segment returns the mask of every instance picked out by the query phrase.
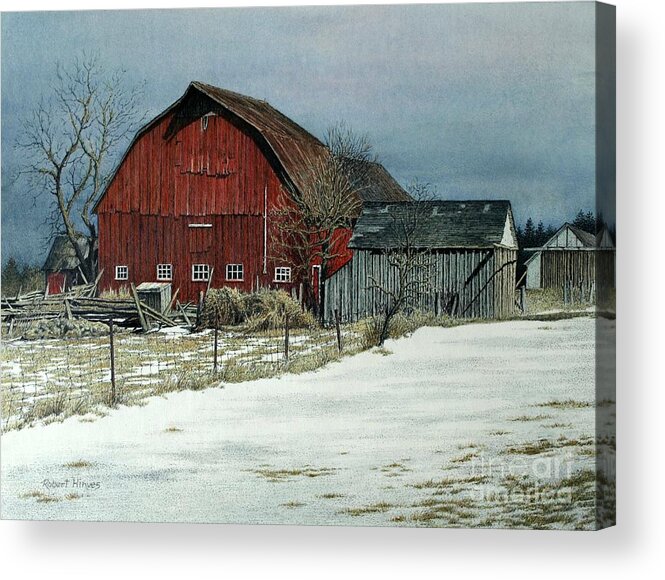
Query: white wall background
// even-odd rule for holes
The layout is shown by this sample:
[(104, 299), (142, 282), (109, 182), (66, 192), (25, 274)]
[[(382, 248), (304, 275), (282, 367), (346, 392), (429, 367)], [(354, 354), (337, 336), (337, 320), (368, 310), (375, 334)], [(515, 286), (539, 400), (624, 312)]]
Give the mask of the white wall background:
[[(618, 11), (618, 306), (619, 310), (618, 363), (618, 527), (599, 533), (578, 533), (458, 530), (220, 526), (216, 525), (146, 525), (19, 522), (0, 522), (0, 572), (4, 578), (189, 578), (209, 577), (244, 578), (383, 578), (430, 577), (553, 578), (638, 577), (661, 562), (664, 508), (663, 432), (660, 426), (665, 420), (665, 379), (663, 375), (663, 276), (662, 227), (664, 222), (663, 149), (665, 91), (663, 79), (665, 48), (664, 3), (659, 0), (616, 0)], [(93, 8), (92, 2), (14, 0), (3, 2), (2, 10)], [(93, 4), (98, 8), (183, 7), (183, 1), (106, 0)], [(243, 3), (197, 0), (195, 6), (239, 5)], [(264, 0), (254, 0), (254, 4), (281, 4)]]

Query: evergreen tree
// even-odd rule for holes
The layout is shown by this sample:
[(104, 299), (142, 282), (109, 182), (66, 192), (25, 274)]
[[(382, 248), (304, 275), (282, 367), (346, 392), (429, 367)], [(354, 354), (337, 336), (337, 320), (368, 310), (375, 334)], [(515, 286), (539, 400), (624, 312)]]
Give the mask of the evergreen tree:
[(541, 219), (539, 222), (535, 232), (535, 245), (542, 246), (547, 240), (544, 225)]
[(583, 210), (580, 210), (573, 221), (572, 225), (580, 229), (590, 233), (595, 234), (597, 225), (595, 215), (590, 211), (585, 213)]
[(536, 232), (533, 221), (531, 217), (529, 217), (526, 222), (523, 235), (523, 247), (533, 247), (535, 244), (535, 232)]

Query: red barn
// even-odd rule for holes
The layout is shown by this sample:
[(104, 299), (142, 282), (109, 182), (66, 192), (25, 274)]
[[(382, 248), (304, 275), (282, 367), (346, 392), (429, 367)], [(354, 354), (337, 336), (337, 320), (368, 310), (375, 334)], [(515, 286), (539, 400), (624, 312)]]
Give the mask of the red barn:
[[(307, 188), (307, 168), (329, 153), (325, 146), (311, 134), (265, 102), (198, 82), (192, 82), (183, 96), (139, 131), (126, 152), (95, 209), (98, 216), (99, 242), (99, 268), (104, 272), (100, 284), (102, 289), (118, 289), (132, 282), (170, 281), (183, 300), (195, 300), (209, 282), (212, 287), (231, 286), (246, 291), (262, 287), (281, 287), (288, 291), (300, 283), (292, 275), (292, 263), (274, 257), (277, 253), (270, 246), (278, 231), (270, 216), (277, 206), (281, 191), (289, 191), (288, 187)], [(360, 197), (369, 201), (396, 201), (408, 199), (408, 195), (380, 165), (376, 164), (369, 173), (372, 183), (365, 186)], [(345, 246), (345, 252), (332, 267), (333, 272), (350, 259), (351, 253)], [(348, 232), (340, 232), (340, 242), (348, 239)]]

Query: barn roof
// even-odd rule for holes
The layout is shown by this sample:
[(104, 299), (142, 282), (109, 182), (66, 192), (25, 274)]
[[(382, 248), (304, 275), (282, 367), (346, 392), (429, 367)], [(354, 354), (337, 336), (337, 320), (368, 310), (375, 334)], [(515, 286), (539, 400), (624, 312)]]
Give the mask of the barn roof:
[(388, 203), (369, 203), (364, 206), (361, 214), (354, 228), (349, 247), (356, 249), (383, 249), (396, 248), (403, 244), (403, 237), (400, 233), (403, 223), (413, 223), (412, 242), (414, 246), (426, 248), (490, 248), (503, 242), (507, 222), (513, 239), (515, 240), (511, 206), (508, 200), (493, 201), (475, 201), (435, 201)]
[[(261, 134), (275, 154), (294, 185), (300, 189), (308, 187), (308, 181), (311, 177), (311, 168), (326, 158), (329, 154), (327, 147), (309, 132), (266, 102), (194, 80), (191, 85), (252, 126)], [(381, 164), (374, 162), (357, 162), (349, 166), (353, 184), (359, 186), (359, 195), (363, 201), (408, 201), (410, 197)], [(370, 165), (365, 169), (364, 164)]]
[(568, 224), (564, 224), (572, 231), (582, 244), (585, 247), (596, 247), (596, 238), (593, 234), (579, 228), (575, 226)]
[[(543, 246), (535, 248), (525, 248), (526, 251), (535, 252), (525, 261), (525, 265), (528, 265), (544, 251), (579, 250), (587, 250), (609, 249), (614, 247), (611, 237), (606, 227), (603, 227), (597, 235), (591, 233), (565, 222), (556, 232), (551, 238), (547, 240)], [(555, 243), (562, 232), (567, 229), (574, 234), (581, 245), (560, 246)]]
[[(58, 271), (73, 270), (77, 268), (80, 264), (73, 246), (67, 235), (57, 235), (54, 239), (48, 255), (43, 267), (43, 271)], [(81, 236), (77, 242), (84, 256), (87, 257), (88, 253), (88, 244), (85, 237)]]
[[(311, 168), (317, 165), (329, 155), (329, 151), (323, 143), (302, 127), (266, 102), (228, 90), (197, 81), (192, 81), (181, 98), (142, 128), (138, 132), (118, 166), (116, 172), (137, 140), (167, 114), (179, 106), (193, 90), (205, 95), (233, 115), (253, 128), (263, 139), (275, 156), (291, 182), (301, 191), (307, 188), (312, 177)], [(372, 182), (365, 185), (359, 194), (363, 201), (405, 201), (411, 198), (380, 164), (372, 162), (370, 171), (363, 172), (370, 176)], [(95, 205), (95, 211), (104, 195), (105, 191)]]

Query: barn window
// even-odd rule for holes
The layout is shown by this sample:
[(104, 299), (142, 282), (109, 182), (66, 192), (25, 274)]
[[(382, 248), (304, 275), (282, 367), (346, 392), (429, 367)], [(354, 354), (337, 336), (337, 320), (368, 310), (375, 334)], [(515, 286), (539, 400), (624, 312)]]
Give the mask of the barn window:
[(275, 271), (274, 282), (291, 282), (291, 267), (276, 267)]
[(157, 280), (164, 281), (168, 281), (172, 280), (172, 264), (157, 264)]
[(210, 266), (207, 264), (192, 264), (192, 281), (208, 281), (210, 273)]
[(124, 265), (117, 265), (115, 268), (115, 279), (118, 280), (127, 280), (128, 278), (128, 266)]
[(227, 264), (226, 269), (226, 280), (231, 281), (242, 281), (244, 278), (243, 264)]

